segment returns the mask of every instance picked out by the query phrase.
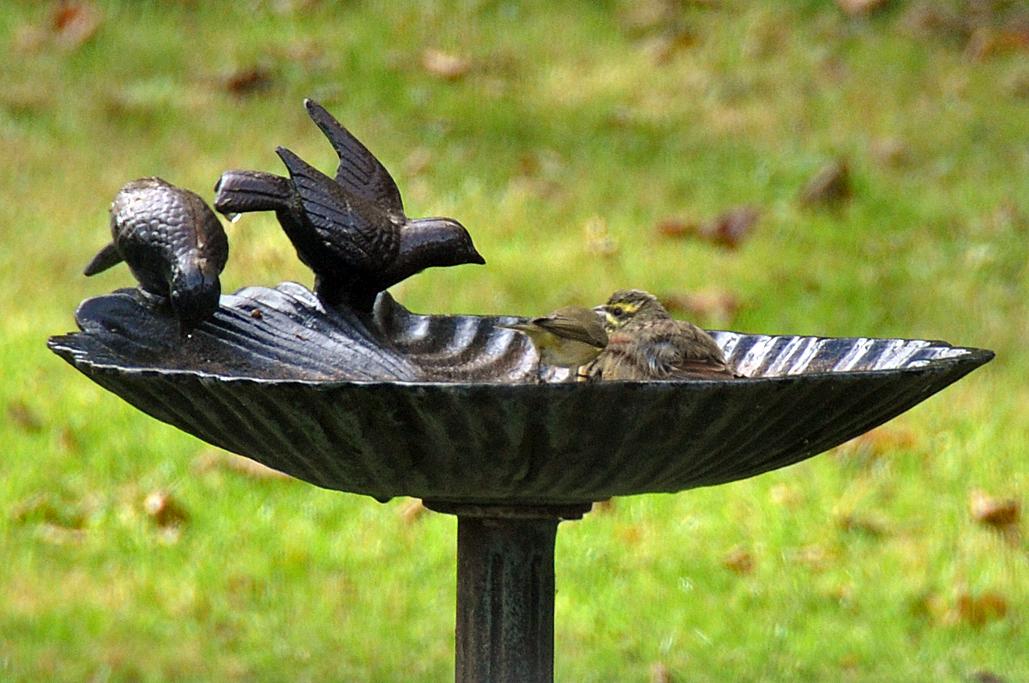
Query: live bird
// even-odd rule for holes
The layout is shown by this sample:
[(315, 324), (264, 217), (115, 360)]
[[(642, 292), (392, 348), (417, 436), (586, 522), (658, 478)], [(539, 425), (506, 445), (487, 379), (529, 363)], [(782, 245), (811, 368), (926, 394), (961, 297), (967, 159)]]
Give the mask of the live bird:
[(334, 180), (312, 167), (288, 149), (279, 147), (276, 151), (290, 173), (288, 178), (258, 171), (236, 170), (223, 173), (216, 187), (215, 209), (227, 215), (270, 210), (274, 213), (297, 252), (299, 259), (315, 272), (315, 292), (329, 304), (347, 303), (362, 310), (370, 310), (377, 293), (426, 268), (484, 262), (466, 229), (456, 220), (443, 217), (410, 219), (405, 215), (401, 195), (392, 177), (377, 158), (319, 104), (309, 99), (304, 102), (310, 117), (330, 141), (340, 160)]
[(146, 177), (129, 182), (117, 193), (110, 207), (110, 223), (112, 242), (103, 248), (84, 269), (85, 276), (92, 276), (124, 261), (139, 283), (139, 290), (158, 304), (169, 303), (183, 334), (187, 334), (218, 309), (221, 290), (219, 276), (228, 259), (228, 241), (218, 218), (202, 199), (191, 191), (177, 187), (158, 177)]
[(547, 316), (538, 317), (524, 323), (518, 323), (504, 326), (524, 333), (530, 338), (540, 355), (541, 364), (575, 370), (588, 364), (598, 356), (608, 343), (608, 337), (603, 325), (603, 318), (594, 310), (578, 307), (570, 306), (558, 309)]
[(726, 379), (738, 376), (730, 366), (720, 348), (710, 335), (690, 322), (672, 319), (665, 308), (653, 295), (641, 290), (621, 290), (614, 293), (606, 303), (593, 309), (604, 315), (608, 339), (607, 346), (585, 371), (591, 381), (602, 380)]

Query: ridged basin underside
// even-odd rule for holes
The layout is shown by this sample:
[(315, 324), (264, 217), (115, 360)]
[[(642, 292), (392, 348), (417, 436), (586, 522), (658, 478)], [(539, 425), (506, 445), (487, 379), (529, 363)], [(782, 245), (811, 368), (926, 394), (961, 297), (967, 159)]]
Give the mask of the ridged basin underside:
[(175, 321), (127, 290), (84, 302), (75, 316), (82, 331), (51, 338), (50, 347), (87, 376), (141, 410), (202, 439), (319, 486), (383, 498), (401, 495), (447, 501), (522, 504), (589, 502), (617, 495), (675, 491), (737, 480), (796, 463), (861, 434), (917, 404), (991, 359), (992, 352), (921, 340), (776, 336), (712, 332), (744, 379), (676, 382), (535, 383), (536, 352), (522, 335), (496, 325), (515, 317), (427, 316), (412, 314), (383, 293), (372, 316), (361, 318), (348, 311), (326, 310), (308, 290), (289, 282), (274, 289), (250, 288), (222, 298), (220, 311), (187, 339), (180, 339)]

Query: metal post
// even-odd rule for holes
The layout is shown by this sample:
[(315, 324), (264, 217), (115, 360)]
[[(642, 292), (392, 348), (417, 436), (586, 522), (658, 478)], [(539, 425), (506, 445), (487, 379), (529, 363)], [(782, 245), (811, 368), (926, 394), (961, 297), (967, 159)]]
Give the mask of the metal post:
[(561, 519), (577, 519), (589, 509), (589, 505), (532, 507), (451, 505), (427, 502), (428, 508), (458, 515), (458, 552), (455, 679), (457, 683), (549, 683), (553, 681), (554, 641), (554, 553), (557, 526)]

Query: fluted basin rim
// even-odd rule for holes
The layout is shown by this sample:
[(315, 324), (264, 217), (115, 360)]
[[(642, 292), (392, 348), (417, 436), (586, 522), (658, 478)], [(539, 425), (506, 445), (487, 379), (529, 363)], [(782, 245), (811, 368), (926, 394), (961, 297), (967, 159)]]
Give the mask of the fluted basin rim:
[[(140, 367), (95, 361), (65, 342), (65, 338), (88, 333), (77, 332), (50, 337), (47, 347), (75, 366), (108, 373), (124, 375), (194, 378), (236, 384), (252, 384), (258, 386), (301, 386), (327, 389), (351, 386), (367, 386), (371, 387), (391, 385), (418, 387), (474, 388), (494, 386), (516, 391), (578, 391), (597, 384), (585, 383), (556, 382), (544, 383), (486, 381), (475, 382), (457, 381), (322, 379), (288, 378), (267, 378), (225, 374), (193, 369), (146, 367)], [(639, 381), (623, 380), (607, 381), (603, 384), (679, 386), (724, 384), (775, 383), (803, 378), (836, 377), (843, 375), (856, 378), (898, 373), (920, 374), (931, 368), (941, 369), (954, 365), (972, 362), (976, 365), (985, 364), (995, 357), (994, 351), (975, 347), (956, 346), (943, 341), (911, 338), (861, 337), (830, 337), (802, 335), (809, 339), (844, 341), (852, 340), (918, 342), (926, 342), (933, 346), (950, 348), (959, 353), (918, 364), (892, 368), (849, 370), (814, 370), (799, 373), (725, 379), (658, 380)], [(744, 336), (795, 336), (791, 335), (769, 335), (731, 331), (723, 331), (729, 334)]]

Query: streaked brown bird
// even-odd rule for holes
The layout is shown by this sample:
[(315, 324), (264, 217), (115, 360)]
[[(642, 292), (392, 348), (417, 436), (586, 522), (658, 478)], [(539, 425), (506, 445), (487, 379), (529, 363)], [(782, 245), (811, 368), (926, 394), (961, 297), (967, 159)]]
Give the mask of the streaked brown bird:
[(578, 307), (570, 306), (558, 309), (546, 316), (535, 318), (527, 322), (504, 326), (524, 333), (529, 336), (540, 355), (541, 365), (560, 367), (575, 370), (593, 361), (607, 345), (608, 337), (604, 327), (603, 317), (594, 310)]
[(725, 379), (737, 376), (727, 362), (720, 348), (710, 335), (690, 322), (672, 319), (662, 304), (653, 295), (641, 290), (621, 290), (614, 293), (606, 304), (593, 309), (605, 316), (605, 325), (608, 335), (608, 344), (586, 371), (590, 380), (626, 380)]

